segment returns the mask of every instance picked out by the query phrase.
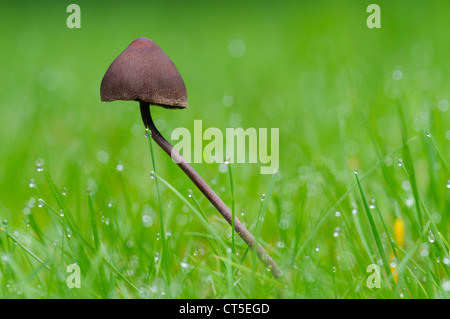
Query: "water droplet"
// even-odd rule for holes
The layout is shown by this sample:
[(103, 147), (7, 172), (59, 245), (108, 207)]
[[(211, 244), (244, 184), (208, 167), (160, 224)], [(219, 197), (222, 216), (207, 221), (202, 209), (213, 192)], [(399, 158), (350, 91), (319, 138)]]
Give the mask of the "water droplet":
[(336, 238), (340, 236), (340, 229), (341, 231), (340, 227), (336, 227), (334, 230), (333, 234), (333, 238), (334, 237)]
[(155, 179), (156, 175), (155, 171), (151, 171), (150, 173), (150, 177), (151, 179)]
[(450, 180), (448, 180), (446, 186), (447, 189), (450, 189)]
[(398, 81), (402, 80), (403, 76), (403, 72), (400, 70), (394, 70), (392, 76), (394, 80)]
[(376, 203), (375, 199), (371, 199), (370, 203), (369, 204), (369, 208), (372, 209), (376, 208)]
[(226, 251), (228, 254), (232, 253), (232, 249), (231, 248), (227, 248)]
[(276, 244), (278, 248), (284, 248), (285, 246), (285, 244), (284, 243), (280, 241), (281, 242), (277, 242), (277, 244)]
[(65, 186), (62, 190), (62, 195), (65, 196), (68, 194), (68, 190)]
[(143, 215), (142, 218), (142, 223), (144, 227), (149, 227), (153, 225), (153, 220), (151, 216), (149, 215)]
[(265, 201), (264, 200), (266, 196), (265, 194), (261, 194), (260, 199), (261, 201)]
[(243, 209), (241, 212), (241, 216), (245, 216), (245, 213)]
[(435, 242), (435, 238), (434, 233), (430, 230), (429, 229), (428, 236), (428, 240), (430, 243), (434, 243)]
[(316, 252), (319, 252), (320, 248), (320, 246), (318, 243), (315, 249)]
[(354, 174), (357, 175), (358, 173), (358, 169), (354, 169)]
[(60, 217), (64, 217), (64, 215), (63, 210), (60, 210), (60, 214), (59, 215)]
[(332, 267), (332, 272), (335, 273), (336, 273), (336, 269), (337, 271), (336, 267)]
[(400, 167), (403, 166), (403, 160), (402, 159), (398, 159), (397, 165)]
[(341, 216), (341, 212), (340, 211), (336, 211), (335, 214), (336, 217), (340, 217)]
[(41, 158), (37, 158), (35, 162), (37, 167), (43, 167), (44, 163), (44, 160)]
[(431, 138), (431, 135), (428, 131), (427, 129), (425, 133), (426, 135), (426, 136)]
[(405, 200), (405, 204), (409, 207), (413, 206), (415, 202), (414, 198), (409, 198)]
[(29, 185), (30, 188), (35, 188), (36, 186), (34, 179), (31, 179)]
[(219, 170), (219, 172), (224, 173), (226, 173), (228, 170), (228, 165), (224, 163), (220, 163), (218, 168)]
[(442, 260), (443, 264), (448, 265), (450, 264), (450, 258), (446, 257), (445, 256)]
[(116, 170), (120, 172), (122, 172), (124, 168), (123, 164), (119, 164), (116, 166)]
[(422, 247), (420, 253), (421, 256), (423, 257), (427, 257), (429, 254), (429, 249), (428, 244), (424, 243), (423, 242)]
[(7, 219), (4, 219), (2, 222), (3, 227), (7, 228), (9, 223)]
[(353, 209), (352, 212), (353, 215), (355, 215), (359, 212), (355, 209)]
[(45, 203), (43, 199), (38, 199), (38, 207), (42, 208), (43, 207)]
[(188, 197), (192, 198), (193, 196), (193, 191), (192, 190), (188, 190)]
[(442, 289), (445, 291), (450, 291), (450, 280), (446, 280), (442, 281)]

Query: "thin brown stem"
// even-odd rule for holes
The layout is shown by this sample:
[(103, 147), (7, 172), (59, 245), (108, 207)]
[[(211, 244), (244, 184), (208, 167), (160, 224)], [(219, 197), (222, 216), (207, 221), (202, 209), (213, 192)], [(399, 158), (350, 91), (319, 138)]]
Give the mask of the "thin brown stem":
[[(141, 116), (145, 126), (151, 131), (151, 135), (153, 139), (173, 160), (186, 174), (206, 197), (216, 208), (231, 226), (232, 224), (232, 212), (227, 206), (192, 167), (166, 139), (162, 136), (153, 123), (150, 112), (149, 103), (140, 101)], [(258, 257), (264, 262), (266, 266), (270, 268), (273, 276), (277, 279), (281, 274), (280, 269), (263, 247), (257, 242), (253, 236), (239, 220), (235, 215), (234, 222), (235, 230), (251, 249), (255, 250)]]

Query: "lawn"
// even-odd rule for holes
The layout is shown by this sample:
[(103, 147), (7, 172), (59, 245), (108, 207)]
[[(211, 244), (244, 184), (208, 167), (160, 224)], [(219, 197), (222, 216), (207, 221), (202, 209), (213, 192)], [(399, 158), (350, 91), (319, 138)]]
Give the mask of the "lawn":
[[(381, 9), (381, 28), (367, 28), (367, 1), (173, 1), (169, 3), (133, 0), (118, 2), (80, 0), (81, 28), (67, 28), (66, 2), (3, 1), (0, 7), (0, 136), (0, 298), (450, 298), (450, 21), (448, 17), (450, 3), (442, 1), (377, 1)], [(223, 132), (228, 128), (279, 128), (279, 171), (274, 174), (261, 174), (262, 163), (191, 163), (196, 170), (260, 242), (284, 272), (278, 280), (235, 233), (218, 212), (173, 161), (147, 136), (136, 102), (120, 101), (108, 103), (100, 101), (100, 83), (110, 63), (137, 37), (147, 37), (156, 42), (173, 61), (186, 83), (189, 107), (179, 111), (150, 106), (156, 126), (170, 142), (172, 131), (183, 127), (194, 133), (194, 121), (202, 120), (202, 130), (217, 128)], [(79, 282), (73, 281), (74, 267), (80, 271)]]

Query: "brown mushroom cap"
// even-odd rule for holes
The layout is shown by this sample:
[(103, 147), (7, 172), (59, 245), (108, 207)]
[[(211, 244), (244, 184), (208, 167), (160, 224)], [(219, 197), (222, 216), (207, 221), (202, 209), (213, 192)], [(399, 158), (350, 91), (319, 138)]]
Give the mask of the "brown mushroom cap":
[(184, 108), (188, 107), (186, 87), (182, 78), (174, 64), (158, 45), (148, 38), (142, 37), (133, 41), (112, 63), (106, 72), (102, 80), (100, 92), (102, 101), (129, 100), (133, 100), (147, 102), (152, 105), (156, 105), (168, 108)]

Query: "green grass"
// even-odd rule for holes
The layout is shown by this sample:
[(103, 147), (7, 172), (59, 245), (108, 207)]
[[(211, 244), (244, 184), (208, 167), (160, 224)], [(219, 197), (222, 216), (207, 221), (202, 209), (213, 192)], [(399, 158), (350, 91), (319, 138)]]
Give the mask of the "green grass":
[[(281, 2), (173, 2), (169, 5), (155, 2), (97, 3), (78, 1), (82, 11), (82, 29), (66, 29), (66, 3), (6, 2), (1, 4), (0, 103), (0, 298), (450, 298), (450, 149), (450, 79), (448, 3), (432, 1), (411, 4), (407, 1), (378, 1), (382, 9), (382, 29), (372, 31), (366, 27), (366, 4), (357, 1)], [(203, 127), (280, 128), (280, 171), (275, 175), (260, 175), (260, 164), (229, 163), (225, 169), (216, 164), (196, 163), (192, 165), (256, 237), (282, 269), (284, 275), (276, 281), (260, 261), (170, 158), (145, 136), (137, 102), (100, 103), (100, 81), (109, 64), (135, 37), (149, 36), (171, 57), (185, 80), (188, 91), (189, 109), (174, 111), (151, 107), (156, 125), (168, 140), (174, 128), (185, 127), (193, 132), (193, 120), (203, 119)], [(66, 267), (77, 262), (81, 269), (81, 288), (68, 288)], [(380, 265), (381, 288), (367, 287), (368, 265)], [(231, 57), (227, 45), (237, 38), (245, 43), (245, 54), (239, 58)], [(401, 219), (405, 226), (404, 246), (395, 241), (394, 220)], [(224, 106), (223, 97), (233, 96), (233, 105)]]

